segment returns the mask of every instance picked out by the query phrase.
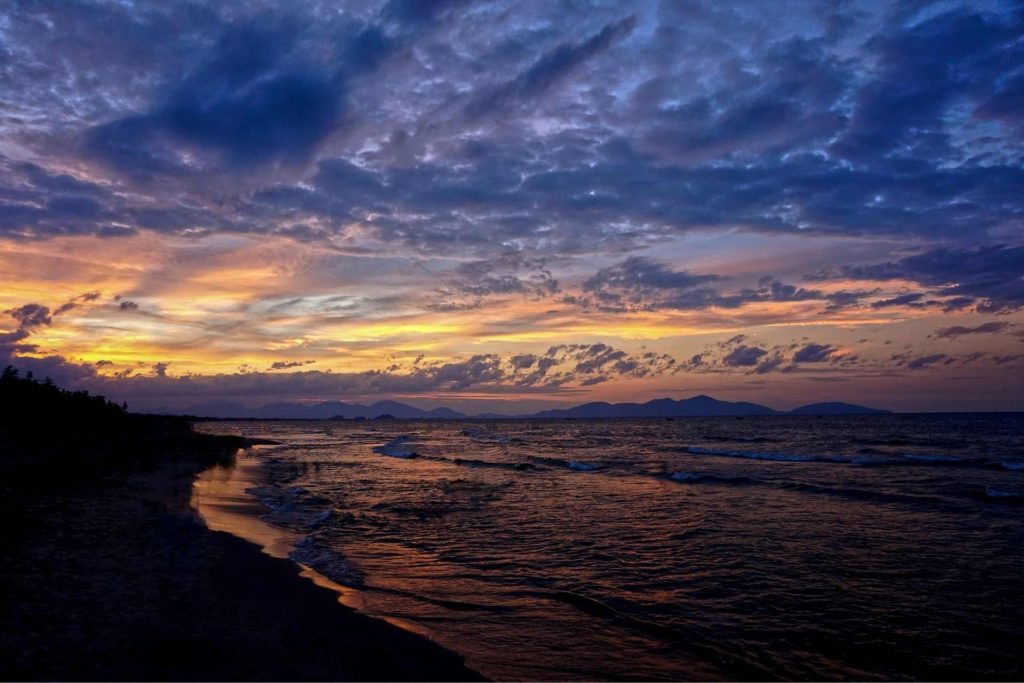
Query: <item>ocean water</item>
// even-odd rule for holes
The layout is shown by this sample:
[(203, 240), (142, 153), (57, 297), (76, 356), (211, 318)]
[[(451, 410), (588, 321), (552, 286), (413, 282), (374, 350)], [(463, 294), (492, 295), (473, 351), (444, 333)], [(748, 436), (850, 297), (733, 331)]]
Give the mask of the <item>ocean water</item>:
[(472, 667), (496, 679), (1019, 679), (1024, 677), (1024, 415), (721, 418), (661, 420), (362, 422), (231, 422), (203, 424), (203, 430), (271, 438), (284, 445), (259, 451), (271, 483), (250, 490), (264, 505), (266, 522), (299, 534), (291, 558), (344, 585), (357, 588), (364, 611), (413, 627), (465, 656)]

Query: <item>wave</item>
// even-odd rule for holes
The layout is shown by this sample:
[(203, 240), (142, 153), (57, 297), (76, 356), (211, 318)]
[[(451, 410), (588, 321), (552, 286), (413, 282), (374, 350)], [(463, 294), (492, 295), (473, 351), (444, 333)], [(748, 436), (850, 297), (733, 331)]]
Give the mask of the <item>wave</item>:
[(728, 477), (699, 473), (680, 471), (676, 471), (668, 476), (669, 479), (680, 483), (690, 483), (713, 484), (732, 486), (755, 485), (773, 485), (772, 482), (739, 476), (735, 477)]
[(672, 640), (680, 639), (683, 635), (672, 627), (628, 614), (598, 599), (572, 591), (564, 590), (553, 590), (534, 593), (539, 597), (546, 598), (572, 606), (589, 615), (610, 619), (632, 627), (643, 632)]
[(942, 448), (967, 448), (973, 444), (961, 439), (923, 438), (919, 439), (894, 437), (892, 438), (855, 438), (851, 440), (852, 443), (861, 445), (872, 446), (907, 447)]
[(634, 631), (669, 642), (676, 643), (694, 652), (728, 667), (729, 671), (735, 672), (735, 678), (740, 679), (765, 680), (772, 678), (771, 672), (760, 664), (735, 651), (728, 651), (713, 644), (695, 639), (693, 632), (684, 632), (673, 626), (630, 614), (600, 600), (574, 591), (556, 590), (533, 593), (535, 595), (569, 605), (588, 615), (610, 620)]
[(327, 499), (311, 494), (302, 487), (296, 486), (286, 488), (274, 485), (264, 485), (249, 488), (245, 491), (258, 499), (269, 511), (259, 517), (264, 521), (275, 526), (296, 530), (309, 531), (324, 525), (334, 514), (333, 504)]
[(1016, 471), (1024, 471), (1024, 461), (1005, 461), (1000, 463), (1001, 467), (1007, 470)]
[(409, 436), (402, 435), (395, 438), (380, 446), (374, 447), (372, 451), (391, 457), (406, 459), (415, 458), (418, 454), (407, 446), (407, 443), (412, 440)]
[(948, 467), (988, 469), (998, 466), (986, 459), (978, 457), (962, 457), (933, 454), (898, 453), (887, 457), (875, 458), (853, 458), (852, 463), (867, 466), (889, 466), (912, 467), (916, 466), (929, 467)]
[(753, 452), (710, 449), (698, 447), (685, 447), (685, 452), (696, 455), (701, 455), (742, 458), (756, 460), (767, 460), (785, 462), (848, 462), (848, 459), (843, 459), (824, 456), (770, 452)]
[(533, 463), (555, 467), (561, 467), (563, 468), (568, 466), (568, 461), (558, 458), (543, 456), (527, 455), (526, 459)]
[(501, 444), (506, 444), (519, 441), (518, 439), (484, 429), (476, 428), (470, 428), (459, 431), (458, 434), (479, 442)]
[(943, 508), (958, 507), (951, 501), (943, 497), (889, 492), (876, 490), (837, 486), (830, 486), (800, 482), (785, 482), (777, 484), (780, 488), (796, 491), (864, 501), (870, 501), (882, 503), (891, 503), (915, 506), (938, 507)]
[(704, 435), (700, 438), (705, 441), (720, 442), (755, 443), (771, 443), (778, 441), (769, 437), (759, 436), (720, 435), (714, 434), (708, 435)]
[(503, 469), (517, 471), (538, 471), (540, 465), (549, 467), (562, 468), (584, 472), (604, 470), (605, 465), (589, 463), (581, 461), (539, 456), (526, 456), (526, 461), (512, 462), (502, 462), (473, 458), (434, 456), (427, 455), (419, 457), (428, 460), (451, 463), (460, 466), (475, 468), (486, 468)]
[(994, 499), (1004, 502), (1024, 503), (1024, 491), (1013, 491), (991, 487), (987, 487), (984, 492), (985, 498)]
[(605, 465), (599, 464), (589, 463), (572, 459), (565, 459), (553, 457), (527, 455), (527, 460), (534, 463), (556, 468), (565, 468), (576, 471), (596, 471), (605, 469)]
[(824, 455), (708, 449), (700, 447), (686, 447), (682, 451), (696, 455), (739, 458), (755, 460), (786, 462), (812, 462), (869, 466), (920, 466), (943, 467), (990, 468), (996, 466), (987, 459), (978, 457), (969, 458), (940, 454), (901, 453), (884, 453), (873, 451), (869, 454), (862, 452), (870, 449), (861, 449), (862, 454), (853, 456), (828, 456)]
[[(682, 471), (675, 471), (667, 478), (678, 483), (691, 484), (733, 486), (761, 486), (816, 495), (824, 495), (856, 500), (950, 509), (966, 509), (949, 499), (941, 496), (900, 493), (850, 487), (832, 486), (796, 481), (779, 481), (745, 477), (726, 477), (701, 473)], [(1017, 497), (1024, 503), (1024, 495), (1012, 492), (996, 492), (988, 497), (1000, 497), (1000, 493), (1006, 494), (1002, 497), (1007, 500)], [(975, 495), (974, 490), (964, 489), (959, 494), (964, 497), (971, 497)]]
[(532, 463), (526, 462), (522, 462), (508, 463), (466, 458), (443, 458), (439, 457), (430, 459), (450, 462), (456, 465), (477, 468), (491, 468), (506, 469), (518, 471), (529, 471), (538, 469)]
[(322, 544), (318, 543), (314, 537), (309, 536), (297, 542), (294, 548), (289, 554), (289, 559), (308, 567), (336, 583), (353, 588), (361, 588), (364, 584), (364, 576), (362, 572), (346, 560), (341, 554)]
[(909, 460), (933, 463), (955, 463), (966, 462), (963, 460), (955, 456), (940, 455), (934, 454), (923, 454), (905, 453), (900, 455), (901, 457)]

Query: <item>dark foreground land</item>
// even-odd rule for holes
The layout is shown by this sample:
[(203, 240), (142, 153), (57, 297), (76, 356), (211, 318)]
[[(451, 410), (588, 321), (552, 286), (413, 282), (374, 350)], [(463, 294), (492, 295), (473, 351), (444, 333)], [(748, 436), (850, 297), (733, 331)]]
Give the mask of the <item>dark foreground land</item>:
[(206, 529), (188, 507), (194, 475), (212, 465), (229, 463), (244, 440), (195, 434), (187, 422), (173, 418), (131, 415), (99, 398), (69, 393), (7, 373), (0, 381), (0, 495), (6, 529), (0, 542), (0, 679), (59, 680), (480, 680), (456, 655), (420, 637), (340, 606), (331, 592), (299, 577), (294, 564), (264, 555), (253, 545), (228, 534)]

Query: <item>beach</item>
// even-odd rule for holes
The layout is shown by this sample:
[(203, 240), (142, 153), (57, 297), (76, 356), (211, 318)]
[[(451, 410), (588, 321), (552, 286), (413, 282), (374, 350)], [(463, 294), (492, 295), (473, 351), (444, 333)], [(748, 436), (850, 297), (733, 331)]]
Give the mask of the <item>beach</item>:
[(82, 476), (65, 477), (46, 467), (10, 468), (2, 483), (8, 531), (3, 541), (4, 596), (0, 622), (0, 678), (13, 680), (479, 680), (456, 655), (415, 634), (355, 612), (338, 603), (337, 594), (300, 577), (296, 564), (263, 553), (258, 546), (228, 533), (207, 529), (190, 505), (195, 477), (218, 462), (228, 464), (230, 456), (183, 451)]

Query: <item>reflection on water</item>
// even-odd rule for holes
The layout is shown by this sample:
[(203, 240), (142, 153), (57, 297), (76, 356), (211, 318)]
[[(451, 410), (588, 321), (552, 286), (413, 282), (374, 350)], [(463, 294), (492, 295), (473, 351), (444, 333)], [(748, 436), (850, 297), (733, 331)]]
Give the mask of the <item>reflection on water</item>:
[[(285, 443), (242, 460), (240, 475), (257, 498), (278, 552), (358, 591), (365, 611), (426, 632), (494, 678), (1014, 678), (1024, 673), (1024, 504), (1024, 417), (976, 415), (589, 421), (409, 422), (257, 422), (204, 424), (203, 430), (267, 437)], [(252, 524), (252, 498), (238, 499), (238, 518), (228, 525)], [(199, 487), (219, 485), (212, 474)]]
[(257, 457), (243, 451), (239, 453), (234, 467), (216, 466), (202, 473), (193, 485), (192, 507), (213, 531), (224, 531), (249, 540), (261, 546), (266, 553), (274, 557), (287, 558), (295, 543), (302, 539), (301, 534), (268, 524), (258, 518), (266, 511), (264, 506), (245, 490), (265, 484), (266, 476)]

